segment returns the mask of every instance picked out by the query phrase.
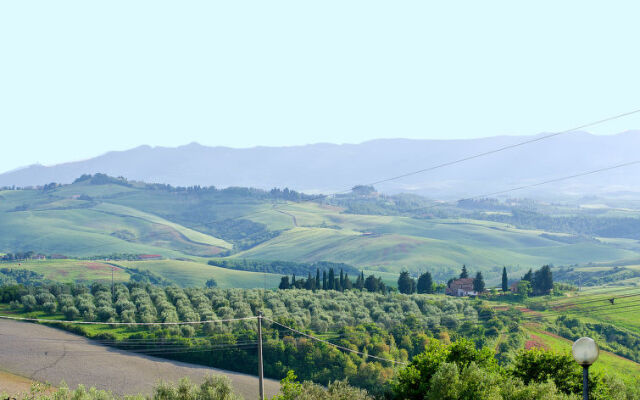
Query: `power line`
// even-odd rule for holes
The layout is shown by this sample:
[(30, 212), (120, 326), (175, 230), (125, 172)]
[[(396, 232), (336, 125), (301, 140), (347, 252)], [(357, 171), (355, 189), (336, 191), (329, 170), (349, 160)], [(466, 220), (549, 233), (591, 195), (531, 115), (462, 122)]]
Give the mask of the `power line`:
[[(611, 170), (626, 167), (633, 165), (640, 164), (640, 160), (633, 161), (584, 172), (552, 179), (544, 181), (512, 188), (500, 191), (482, 194), (458, 200), (459, 201), (479, 199), (512, 192), (529, 188), (543, 185), (567, 180)], [(438, 203), (430, 206), (414, 208), (415, 209), (403, 210), (406, 212), (425, 211), (436, 207), (440, 207), (448, 205), (447, 203)]]
[(447, 162), (430, 167), (407, 173), (370, 183), (369, 185), (374, 185), (391, 181), (437, 169), (453, 165), (478, 158), (497, 153), (547, 139), (579, 130), (634, 114), (640, 113), (640, 108), (632, 111), (620, 114), (596, 121), (558, 132), (553, 133), (514, 144), (505, 146), (492, 150), (480, 153), (470, 156)]
[(77, 324), (100, 325), (114, 325), (137, 326), (162, 325), (196, 325), (208, 323), (216, 323), (237, 321), (254, 320), (258, 318), (254, 316), (249, 317), (230, 319), (214, 320), (192, 321), (170, 322), (110, 322), (88, 321), (58, 320), (35, 318), (16, 317), (12, 316), (0, 315), (0, 319), (5, 319), (21, 321), (48, 323), (58, 323)]
[[(552, 179), (544, 181), (516, 187), (500, 191), (482, 194), (458, 200), (459, 201), (479, 199), (512, 192), (525, 189), (563, 181), (576, 178), (595, 174), (607, 171), (626, 167), (634, 165), (640, 164), (640, 160), (636, 160), (628, 162), (601, 168), (580, 173)], [(270, 211), (272, 209), (267, 209), (258, 212), (205, 223), (201, 226), (204, 226), (219, 222), (241, 218)], [(406, 212), (425, 211), (437, 207), (441, 207), (446, 205), (446, 203), (438, 203), (430, 206), (404, 210)], [(156, 232), (149, 235), (136, 238), (139, 240), (151, 237), (155, 237), (166, 234), (165, 232)], [(83, 251), (110, 246), (113, 244), (105, 244), (101, 245), (84, 247)], [(186, 226), (190, 229), (199, 225)], [(116, 268), (124, 268), (120, 266)], [(143, 243), (137, 243), (143, 245)]]
[[(371, 186), (404, 178), (410, 176), (439, 169), (490, 155), (544, 140), (614, 120), (635, 114), (640, 113), (640, 109), (636, 109), (632, 111), (623, 113), (581, 125), (565, 130), (545, 135), (510, 145), (504, 146), (498, 148), (436, 165), (368, 183)], [(270, 208), (258, 211), (233, 217), (214, 220), (185, 227), (192, 229), (195, 227), (203, 227), (220, 222), (233, 220), (261, 214), (272, 210)], [(306, 199), (301, 200), (300, 203), (318, 200), (348, 192), (352, 189), (351, 188), (324, 195), (319, 195)], [(536, 186), (552, 182), (548, 182), (511, 189), (507, 191), (499, 192), (500, 194), (529, 187)], [(111, 244), (105, 244), (96, 246), (83, 248), (84, 250), (111, 246)], [(153, 233), (147, 237), (158, 236), (158, 233)], [(141, 235), (137, 240), (148, 238)], [(599, 172), (597, 171), (592, 171), (587, 174)], [(607, 169), (617, 168), (620, 166), (608, 168)], [(576, 175), (575, 177), (582, 175)], [(481, 195), (486, 197), (487, 195)]]
[(595, 174), (606, 171), (625, 167), (633, 165), (640, 164), (640, 160), (638, 160), (629, 162), (615, 165), (585, 172), (553, 179), (548, 180), (536, 183), (513, 188), (506, 190), (494, 192), (485, 194), (478, 197), (488, 197), (502, 194), (510, 192), (524, 189), (543, 185), (562, 181), (566, 180), (590, 175)]
[(366, 357), (402, 365), (407, 365), (407, 363), (375, 356), (365, 353), (332, 343), (326, 340), (318, 338), (282, 324), (275, 321), (266, 317), (263, 317), (264, 319), (269, 321), (274, 324), (278, 325), (291, 331), (311, 339), (316, 341), (321, 342), (334, 347), (340, 349), (344, 351), (350, 352)]
[(577, 302), (559, 303), (555, 305), (550, 305), (554, 309), (560, 309), (569, 308), (582, 305), (582, 304), (586, 304), (600, 302), (607, 302), (613, 299), (614, 300), (626, 298), (631, 297), (635, 297), (640, 296), (640, 293), (633, 293), (635, 294), (615, 295), (612, 296), (610, 295), (605, 298), (603, 298), (581, 301), (583, 302)]

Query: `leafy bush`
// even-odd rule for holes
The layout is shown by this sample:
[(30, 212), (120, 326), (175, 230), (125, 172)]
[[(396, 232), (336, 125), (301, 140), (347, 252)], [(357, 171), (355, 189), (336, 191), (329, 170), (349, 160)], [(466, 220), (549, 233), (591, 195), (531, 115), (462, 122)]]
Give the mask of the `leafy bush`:
[(282, 379), (280, 393), (272, 398), (272, 400), (365, 400), (373, 400), (366, 391), (349, 386), (345, 381), (338, 381), (332, 382), (325, 388), (312, 382), (307, 381), (300, 383), (296, 381), (296, 376), (293, 371), (288, 371), (286, 378)]

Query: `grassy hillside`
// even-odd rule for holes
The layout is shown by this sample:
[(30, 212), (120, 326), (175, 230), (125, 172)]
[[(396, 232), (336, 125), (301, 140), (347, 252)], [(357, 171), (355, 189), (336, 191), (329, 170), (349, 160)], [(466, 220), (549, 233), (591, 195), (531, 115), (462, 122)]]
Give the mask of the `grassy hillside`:
[(546, 264), (573, 264), (633, 258), (639, 253), (634, 248), (629, 249), (607, 244), (593, 243), (564, 243), (544, 237), (544, 231), (518, 229), (503, 223), (458, 218), (442, 219), (415, 219), (410, 217), (341, 214), (334, 210), (321, 207), (316, 204), (297, 205), (284, 208), (297, 221), (298, 226), (287, 230), (278, 237), (235, 255), (234, 257), (276, 259), (307, 261), (327, 260), (343, 262), (369, 269), (397, 272), (404, 268), (411, 271), (430, 270), (442, 278), (458, 270), (460, 265), (466, 264), (489, 273), (495, 282), (502, 265), (509, 265), (513, 273), (520, 273), (531, 267)]
[(208, 265), (203, 262), (172, 260), (134, 261), (111, 261), (107, 262), (76, 260), (32, 260), (28, 261), (5, 263), (0, 263), (0, 268), (26, 269), (43, 275), (46, 280), (69, 283), (81, 281), (87, 282), (100, 281), (111, 282), (111, 272), (113, 268), (115, 282), (124, 282), (129, 281), (131, 273), (135, 273), (135, 270), (144, 271), (149, 271), (171, 283), (186, 287), (203, 287), (208, 279), (214, 278), (220, 288), (276, 288), (280, 280), (280, 275), (274, 274), (232, 270)]
[[(404, 268), (414, 273), (429, 269), (439, 281), (445, 280), (458, 271), (462, 264), (467, 264), (472, 272), (482, 271), (490, 284), (497, 284), (502, 266), (507, 266), (514, 278), (528, 269), (548, 263), (586, 268), (604, 266), (611, 267), (640, 260), (640, 243), (627, 231), (621, 231), (621, 237), (596, 237), (573, 233), (579, 221), (587, 227), (596, 226), (599, 216), (608, 218), (608, 226), (618, 226), (610, 218), (624, 218), (624, 227), (632, 226), (638, 210), (624, 210), (516, 203), (513, 207), (533, 207), (536, 213), (514, 213), (512, 219), (525, 225), (548, 224), (554, 232), (491, 220), (495, 216), (510, 217), (509, 205), (487, 202), (461, 206), (446, 204), (434, 208), (434, 203), (418, 197), (358, 197), (340, 198), (323, 203), (296, 200), (309, 199), (300, 193), (279, 191), (269, 192), (252, 189), (178, 188), (125, 181), (104, 176), (99, 179), (85, 179), (71, 185), (25, 190), (0, 190), (0, 253), (32, 250), (41, 253), (85, 257), (118, 253), (141, 254), (158, 254), (167, 258), (203, 261), (208, 257), (221, 257), (307, 262), (320, 261), (344, 262), (366, 270), (389, 274), (384, 277), (389, 280)], [(565, 221), (569, 231), (562, 232)], [(546, 214), (559, 216), (555, 220)], [(628, 274), (620, 278), (633, 278)]]
[[(640, 309), (640, 288), (633, 286), (604, 286), (587, 290), (576, 296), (568, 297), (553, 301), (549, 303), (549, 312), (554, 313), (560, 313), (579, 318), (584, 321), (598, 323), (608, 323), (627, 330), (635, 332), (640, 332), (640, 320), (637, 313)], [(610, 299), (614, 299), (613, 305)]]
[(215, 279), (219, 287), (224, 288), (276, 288), (280, 281), (280, 275), (272, 274), (233, 270), (213, 266), (198, 262), (171, 260), (158, 260), (156, 261), (118, 261), (113, 263), (129, 268), (135, 268), (141, 270), (148, 270), (170, 281), (185, 287), (203, 287), (207, 280), (211, 278)]

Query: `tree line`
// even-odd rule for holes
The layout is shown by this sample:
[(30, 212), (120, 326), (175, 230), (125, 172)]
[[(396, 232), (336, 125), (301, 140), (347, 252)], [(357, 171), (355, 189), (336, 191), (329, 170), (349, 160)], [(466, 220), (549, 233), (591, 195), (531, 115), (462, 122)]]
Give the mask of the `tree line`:
[(352, 289), (377, 293), (386, 293), (392, 289), (386, 286), (380, 277), (370, 275), (365, 278), (364, 272), (360, 272), (353, 283), (347, 274), (341, 268), (338, 276), (332, 267), (327, 270), (323, 270), (320, 274), (320, 269), (316, 269), (315, 278), (309, 271), (307, 278), (297, 278), (294, 273), (290, 279), (286, 275), (282, 277), (278, 288), (281, 290), (291, 289), (322, 290), (328, 290), (343, 291)]
[(343, 263), (324, 261), (313, 262), (311, 263), (275, 260), (277, 261), (242, 259), (228, 259), (220, 260), (214, 259), (207, 261), (209, 265), (230, 269), (257, 272), (263, 272), (286, 275), (294, 274), (300, 276), (306, 275), (309, 271), (313, 271), (318, 269), (323, 270), (333, 269), (335, 271), (340, 270), (353, 276), (359, 273), (358, 269), (350, 265)]

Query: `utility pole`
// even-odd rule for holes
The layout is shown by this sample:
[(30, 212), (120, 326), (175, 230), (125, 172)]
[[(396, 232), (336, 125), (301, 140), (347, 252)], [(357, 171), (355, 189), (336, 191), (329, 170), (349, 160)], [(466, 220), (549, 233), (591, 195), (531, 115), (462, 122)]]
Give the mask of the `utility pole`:
[(259, 399), (264, 400), (264, 386), (263, 365), (262, 332), (262, 324), (263, 314), (261, 310), (258, 313), (258, 365), (259, 387)]
[(581, 291), (582, 281), (582, 273), (583, 272), (579, 271), (579, 287), (578, 291), (580, 292)]

